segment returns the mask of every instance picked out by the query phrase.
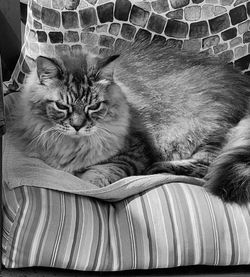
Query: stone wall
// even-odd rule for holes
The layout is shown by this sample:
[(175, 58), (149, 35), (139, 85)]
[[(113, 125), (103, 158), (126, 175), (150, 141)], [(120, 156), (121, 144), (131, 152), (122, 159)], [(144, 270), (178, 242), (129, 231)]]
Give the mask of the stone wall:
[(210, 54), (218, 56), (227, 62), (231, 62), (245, 74), (249, 74), (250, 52), (250, 2), (245, 0), (125, 0), (30, 0), (28, 6), (28, 14), (23, 51), (13, 75), (14, 84), (12, 88), (16, 89), (24, 80), (25, 74), (29, 72), (29, 67), (33, 65), (33, 60), (39, 55), (52, 56), (63, 51), (71, 51), (71, 49), (85, 47), (93, 49), (97, 52), (104, 52), (120, 40), (131, 41), (142, 38), (150, 40), (161, 40), (173, 47), (196, 51), (206, 51)]

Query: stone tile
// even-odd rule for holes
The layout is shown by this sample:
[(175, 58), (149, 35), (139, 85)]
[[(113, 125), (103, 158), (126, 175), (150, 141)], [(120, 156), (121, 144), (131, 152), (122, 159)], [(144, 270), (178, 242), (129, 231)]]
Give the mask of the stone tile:
[(165, 34), (168, 36), (178, 38), (186, 38), (186, 37), (188, 33), (188, 24), (185, 22), (175, 20), (171, 19), (169, 21), (168, 19), (167, 25), (165, 29)]
[(36, 33), (37, 32), (31, 29), (28, 34), (28, 38), (26, 38), (30, 41), (28, 42), (36, 42), (37, 40)]
[(79, 41), (80, 37), (79, 39), (79, 35), (78, 32), (74, 31), (66, 31), (64, 34), (64, 42), (74, 43)]
[(133, 5), (130, 16), (130, 22), (135, 25), (143, 27), (145, 26), (148, 20), (149, 16), (149, 12), (146, 11), (134, 5)]
[(220, 37), (217, 35), (212, 35), (214, 36), (207, 37), (202, 40), (202, 47), (205, 48), (209, 48), (209, 47), (218, 45), (220, 41)]
[(132, 42), (119, 38), (117, 38), (115, 42), (115, 48), (120, 48), (120, 47), (125, 49), (127, 47), (132, 44), (130, 43)]
[(224, 51), (228, 49), (228, 44), (226, 43), (222, 43), (220, 44), (219, 44), (213, 47), (214, 53), (217, 54)]
[(166, 14), (166, 17), (173, 19), (178, 19), (176, 20), (181, 19), (183, 19), (183, 9), (176, 9), (178, 10), (171, 11)]
[(242, 34), (248, 31), (250, 27), (250, 20), (248, 20), (244, 22), (239, 24), (238, 26), (238, 30), (239, 34)]
[(88, 32), (83, 31), (82, 33), (81, 31), (81, 41), (83, 44), (92, 45), (96, 45), (98, 43), (99, 37), (98, 35), (94, 33)]
[(64, 0), (65, 2), (65, 8), (68, 10), (73, 10), (77, 9), (77, 8), (79, 4), (80, 0)]
[(104, 47), (111, 48), (113, 46), (115, 39), (112, 37), (104, 35), (101, 35), (99, 39), (99, 45)]
[(33, 0), (31, 3), (31, 9), (33, 17), (37, 19), (41, 19), (41, 15), (42, 7), (35, 2)]
[(185, 50), (191, 51), (195, 51), (199, 52), (201, 48), (201, 39), (191, 39), (189, 40), (185, 40), (183, 41), (183, 45), (182, 49)]
[(25, 74), (21, 71), (20, 70), (17, 78), (18, 83), (23, 84), (25, 78)]
[(115, 9), (114, 15), (117, 20), (126, 21), (128, 20), (129, 14), (132, 6), (130, 1), (126, 0), (116, 0)]
[(188, 0), (170, 0), (170, 5), (171, 3), (172, 8), (176, 9), (181, 8), (188, 5), (190, 1)]
[(55, 51), (56, 55), (70, 55), (71, 53), (71, 49), (69, 45), (65, 44), (58, 44), (56, 45), (55, 46)]
[(62, 10), (64, 9), (64, 0), (53, 0), (52, 3), (52, 8)]
[(243, 42), (246, 43), (250, 43), (250, 31), (248, 31), (244, 33), (243, 36)]
[(53, 1), (49, 0), (36, 0), (38, 4), (44, 7), (51, 8), (52, 8), (51, 3)]
[(31, 71), (30, 70), (29, 66), (26, 61), (25, 58), (24, 60), (21, 67), (23, 72), (27, 74)]
[(54, 45), (52, 45), (47, 43), (43, 43), (45, 44), (40, 44), (39, 46), (40, 50), (40, 54), (45, 56), (52, 57), (56, 54), (55, 53)]
[(210, 4), (204, 4), (202, 7), (202, 16), (204, 19), (213, 18), (214, 16), (215, 10), (215, 6)]
[(147, 29), (148, 27), (148, 30), (155, 32), (159, 34), (162, 33), (166, 24), (166, 19), (164, 17), (154, 13), (152, 13), (149, 19)]
[(97, 7), (97, 9), (98, 17), (101, 23), (109, 22), (113, 22), (113, 16), (114, 4), (110, 2), (105, 4), (104, 4)]
[(227, 12), (227, 9), (225, 7), (221, 6), (215, 6), (214, 11), (214, 15), (217, 16), (219, 15)]
[(104, 4), (110, 2), (110, 0), (98, 0), (98, 5)]
[(242, 44), (243, 41), (242, 37), (237, 37), (233, 39), (228, 43), (230, 44), (230, 48), (232, 48), (240, 44)]
[(191, 1), (195, 4), (199, 4), (205, 1), (203, 0), (193, 0)]
[(234, 0), (220, 0), (220, 4), (223, 6), (229, 6), (233, 4)]
[(210, 29), (212, 34), (215, 34), (220, 32), (230, 27), (230, 22), (228, 14), (224, 14), (209, 20)]
[(108, 24), (104, 24), (96, 26), (96, 29), (97, 33), (107, 33), (108, 29)]
[(166, 41), (166, 38), (160, 35), (154, 35), (153, 40), (152, 38), (152, 43), (156, 43), (155, 42), (160, 44), (165, 45)]
[(80, 21), (81, 27), (87, 27), (92, 26), (97, 24), (97, 19), (96, 12), (95, 8), (91, 7), (79, 11)]
[(229, 13), (231, 20), (232, 24), (235, 25), (242, 22), (246, 20), (247, 18), (246, 8), (245, 5), (240, 5), (242, 6), (239, 6), (235, 8), (230, 10)]
[(222, 32), (221, 35), (222, 39), (225, 41), (235, 38), (237, 35), (237, 30), (234, 26), (234, 28), (231, 28), (227, 30)]
[(232, 61), (234, 57), (234, 54), (232, 50), (227, 50), (223, 52), (219, 54), (218, 53), (218, 57), (224, 62), (228, 63)]
[(39, 48), (38, 43), (29, 43), (28, 47), (27, 48), (28, 52), (27, 50), (27, 54), (32, 58), (36, 58), (37, 57), (39, 52)]
[(84, 1), (80, 1), (78, 8), (78, 10), (84, 9), (89, 7), (87, 0), (86, 2)]
[(59, 28), (60, 26), (61, 21), (60, 17), (60, 13), (57, 11), (56, 10), (43, 7), (42, 10), (41, 15), (42, 23), (47, 25), (53, 27)]
[(247, 13), (250, 17), (250, 2), (248, 2), (247, 5)]
[(234, 6), (237, 6), (244, 3), (248, 2), (248, 0), (236, 0), (236, 3), (235, 1)]
[(151, 4), (154, 11), (160, 14), (161, 13), (163, 13), (169, 11), (170, 8), (169, 7), (168, 1), (164, 0), (155, 0), (157, 1), (152, 1)]
[(239, 59), (235, 60), (234, 65), (236, 66), (234, 67), (242, 71), (243, 70), (244, 70), (248, 69), (250, 61), (250, 54), (247, 55)]
[(185, 20), (190, 21), (198, 21), (200, 19), (201, 15), (201, 7), (197, 5), (193, 6), (189, 6), (184, 8), (184, 16)]
[(204, 57), (210, 57), (214, 56), (214, 54), (212, 48), (209, 48), (207, 49), (199, 52), (202, 53)]
[(149, 3), (151, 2), (142, 1), (140, 2), (136, 2), (136, 6), (137, 6), (143, 9), (144, 10), (148, 11), (149, 13), (151, 10), (151, 3), (152, 3), (154, 2)]
[(168, 47), (173, 48), (182, 49), (183, 43), (183, 41), (182, 40), (172, 39), (167, 39), (165, 44), (167, 48)]
[(82, 45), (78, 44), (75, 44), (71, 46), (71, 50), (73, 53), (77, 53), (82, 52), (83, 48)]
[(62, 32), (58, 32), (52, 31), (53, 32), (49, 32), (49, 36), (51, 44), (52, 43), (63, 43), (63, 36)]
[(121, 31), (121, 35), (124, 39), (131, 40), (134, 38), (136, 31), (136, 27), (130, 24), (124, 23), (122, 25)]
[(33, 20), (33, 28), (36, 29), (42, 29), (42, 24), (39, 22), (35, 20)]
[(201, 38), (205, 37), (209, 35), (208, 25), (207, 21), (199, 21), (201, 22), (191, 23), (190, 26), (189, 37), (192, 38)]
[(206, 3), (209, 4), (215, 5), (219, 4), (219, 0), (205, 0)]
[[(97, 0), (85, 0), (92, 5), (95, 5), (97, 2)], [(82, 2), (83, 2), (83, 1), (82, 0)]]
[(112, 23), (111, 25), (110, 23), (109, 33), (116, 36), (119, 34), (121, 27), (119, 23)]
[(47, 33), (43, 31), (38, 31), (36, 32), (37, 34), (37, 41), (40, 42), (45, 42), (43, 43), (47, 42)]
[(108, 56), (112, 55), (112, 50), (108, 48), (100, 48), (99, 53), (99, 55)]
[(74, 11), (66, 11), (64, 12), (63, 10), (62, 15), (62, 24), (65, 29), (74, 29), (79, 28), (79, 24), (78, 13)]
[(135, 36), (135, 41), (140, 40), (142, 40), (146, 42), (150, 43), (151, 39), (151, 33), (148, 31), (144, 29), (140, 28), (137, 32)]
[(234, 49), (235, 59), (238, 59), (246, 55), (247, 53), (247, 45), (242, 45), (244, 46), (239, 46)]

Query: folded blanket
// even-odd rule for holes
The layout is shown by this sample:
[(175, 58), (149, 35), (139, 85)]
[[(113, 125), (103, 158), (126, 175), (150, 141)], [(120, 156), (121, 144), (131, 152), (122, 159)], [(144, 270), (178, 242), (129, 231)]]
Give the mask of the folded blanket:
[(204, 181), (200, 179), (186, 176), (177, 176), (170, 174), (161, 174), (137, 176), (128, 177), (120, 180), (106, 187), (99, 188), (90, 183), (80, 179), (69, 173), (58, 170), (51, 167), (46, 164), (40, 159), (28, 157), (13, 144), (8, 134), (4, 137), (3, 158), (3, 179), (11, 189), (21, 186), (32, 186), (51, 189), (75, 194), (93, 197), (109, 201), (117, 201), (142, 192), (160, 185), (171, 183), (187, 183), (193, 185), (203, 185)]

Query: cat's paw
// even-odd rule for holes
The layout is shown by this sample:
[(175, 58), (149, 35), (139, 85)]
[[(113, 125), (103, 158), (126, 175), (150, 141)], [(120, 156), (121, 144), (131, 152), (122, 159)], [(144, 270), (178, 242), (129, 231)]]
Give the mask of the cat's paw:
[(150, 175), (162, 173), (176, 174), (176, 173), (171, 163), (172, 162), (155, 162), (149, 167), (145, 170), (145, 173), (148, 175)]
[(151, 165), (151, 167), (146, 170), (146, 174), (147, 174), (167, 173), (177, 175), (182, 175), (195, 177), (202, 178), (206, 175), (208, 168), (208, 164), (194, 159), (188, 159), (186, 160), (168, 161), (156, 162)]
[(79, 173), (75, 174), (77, 177), (87, 182), (89, 182), (98, 187), (104, 187), (110, 185), (109, 179), (108, 181), (102, 174), (98, 174), (96, 171), (92, 170), (88, 170), (83, 173)]

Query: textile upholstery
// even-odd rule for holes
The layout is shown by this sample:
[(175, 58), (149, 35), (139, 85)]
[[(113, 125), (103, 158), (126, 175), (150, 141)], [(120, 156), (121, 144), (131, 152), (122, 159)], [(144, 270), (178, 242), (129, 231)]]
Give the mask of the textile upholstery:
[(39, 55), (52, 56), (65, 51), (69, 52), (73, 49), (86, 47), (101, 53), (105, 52), (121, 40), (129, 42), (142, 38), (150, 40), (158, 39), (165, 42), (170, 46), (195, 51), (205, 51), (209, 54), (218, 56), (226, 62), (232, 62), (238, 69), (247, 74), (250, 60), (250, 18), (250, 2), (245, 0), (130, 0), (30, 0), (28, 6), (28, 12), (25, 36), (23, 49), (19, 60), (12, 76), (11, 90), (18, 90), (28, 72), (34, 63), (34, 59)]
[[(44, 187), (31, 183), (34, 170), (24, 171), (22, 176), (8, 174), (4, 173), (3, 202), (3, 264), (8, 268), (43, 266), (95, 271), (110, 271), (134, 269), (165, 268), (187, 265), (237, 265), (250, 263), (250, 205), (242, 207), (224, 203), (219, 199), (207, 193), (202, 187), (183, 180), (167, 182), (164, 174), (155, 177), (157, 181), (153, 185), (119, 198), (107, 199), (99, 197), (97, 191), (85, 195), (48, 188), (55, 185), (48, 182)], [(28, 4), (28, 15), (23, 49), (13, 75), (10, 90), (19, 90), (36, 57), (42, 55), (52, 56), (63, 51), (70, 51), (74, 48), (91, 47), (94, 51), (102, 53), (121, 39), (129, 42), (139, 38), (161, 40), (173, 47), (197, 51), (206, 51), (210, 54), (232, 63), (244, 73), (248, 74), (250, 55), (250, 18), (250, 2), (242, 0), (156, 0), (152, 1), (120, 0), (30, 0)], [(141, 185), (146, 176), (123, 180), (128, 191)], [(14, 151), (10, 143), (4, 155), (5, 165), (13, 165), (13, 156), (5, 154)], [(41, 172), (40, 178), (46, 171), (39, 163), (32, 164)], [(27, 168), (26, 159), (19, 165)], [(152, 177), (148, 176), (145, 180), (145, 185)], [(58, 180), (62, 180), (62, 175), (58, 174)], [(73, 184), (69, 182), (68, 189)], [(158, 178), (162, 178), (160, 184)]]

